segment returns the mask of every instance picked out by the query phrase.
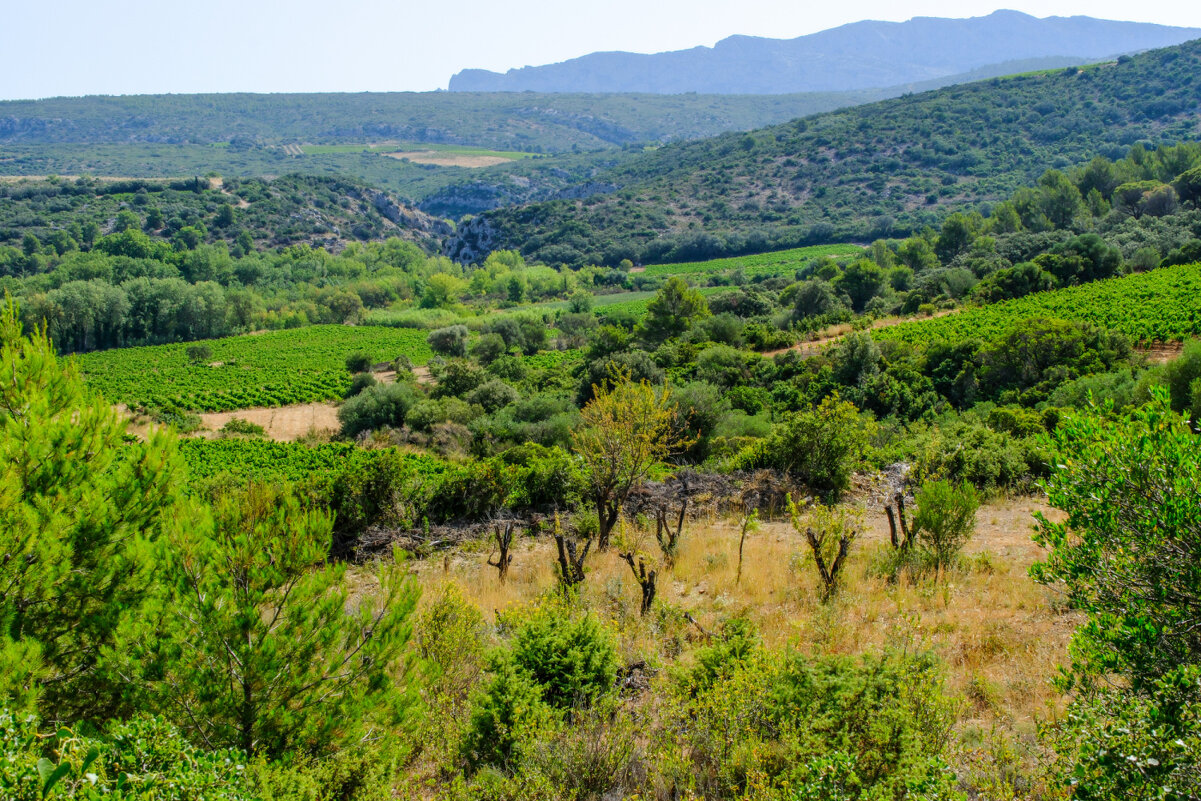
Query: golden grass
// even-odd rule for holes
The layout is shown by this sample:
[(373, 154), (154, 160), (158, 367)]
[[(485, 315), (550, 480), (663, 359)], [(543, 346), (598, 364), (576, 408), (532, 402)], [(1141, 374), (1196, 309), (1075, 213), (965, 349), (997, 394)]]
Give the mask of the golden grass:
[[(1050, 683), (1058, 665), (1066, 662), (1067, 644), (1079, 620), (1056, 605), (1053, 592), (1030, 581), (1026, 571), (1041, 553), (1031, 541), (1031, 512), (1043, 508), (1028, 499), (992, 503), (979, 510), (977, 535), (965, 550), (964, 567), (945, 576), (890, 581), (870, 569), (890, 548), (884, 515), (873, 511), (864, 518), (865, 530), (854, 546), (841, 593), (829, 605), (819, 602), (815, 568), (806, 543), (787, 522), (769, 521), (747, 539), (742, 580), (736, 583), (738, 528), (731, 520), (694, 521), (685, 530), (681, 551), (673, 567), (661, 565), (653, 537), (627, 528), (618, 544), (640, 550), (659, 568), (657, 604), (676, 615), (689, 611), (706, 630), (718, 629), (723, 618), (742, 615), (753, 620), (768, 646), (797, 648), (809, 653), (853, 654), (890, 645), (933, 648), (945, 661), (948, 691), (965, 699), (960, 728), (986, 731), (998, 725), (1024, 734), (1033, 730), (1034, 721), (1057, 710), (1062, 702)], [(472, 543), (453, 553), (414, 563), (419, 583), (430, 589), (445, 581), (453, 582), (491, 620), (498, 612), (531, 602), (556, 588), (553, 541), (529, 538), (518, 541), (507, 583), (500, 584), (495, 569), (486, 564), (490, 547), (487, 542)], [(581, 602), (614, 621), (624, 657), (672, 661), (705, 636), (686, 626), (685, 642), (638, 616), (639, 590), (627, 564), (618, 558), (616, 546), (607, 553), (590, 553)]]

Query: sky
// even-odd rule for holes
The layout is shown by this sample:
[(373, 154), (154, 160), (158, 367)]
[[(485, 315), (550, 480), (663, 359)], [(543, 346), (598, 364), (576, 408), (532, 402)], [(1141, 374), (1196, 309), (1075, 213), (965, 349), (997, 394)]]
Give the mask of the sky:
[(582, 4), (567, 0), (462, 0), (456, 3), (373, 0), (206, 0), (200, 3), (158, 0), (0, 0), (0, 14), (6, 33), (0, 55), (0, 99), (23, 99), (67, 95), (218, 92), (427, 91), (446, 87), (451, 74), (468, 67), (496, 70), (555, 62), (597, 51), (655, 52), (708, 45), (734, 33), (787, 39), (862, 19), (901, 21), (917, 16), (967, 17), (985, 15), (999, 8), (1011, 8), (1041, 17), (1079, 15), (1201, 28), (1201, 3), (1176, 0), (1136, 4), (1123, 0), (1052, 0), (1004, 3), (963, 0), (853, 0), (837, 3), (791, 0), (607, 0)]

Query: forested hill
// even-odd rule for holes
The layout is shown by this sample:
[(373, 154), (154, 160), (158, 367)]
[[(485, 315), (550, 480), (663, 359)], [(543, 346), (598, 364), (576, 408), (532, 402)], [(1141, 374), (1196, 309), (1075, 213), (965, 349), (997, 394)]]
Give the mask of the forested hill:
[(770, 97), (629, 95), (618, 97), (554, 94), (394, 93), (136, 95), (59, 98), (0, 102), (0, 145), (148, 143), (183, 144), (231, 143), (239, 148), (288, 143), (366, 143), (386, 140), (469, 145), (486, 148), (549, 153), (617, 147), (630, 143), (655, 142), (712, 136), (726, 131), (747, 130), (886, 96), (880, 92), (799, 94)]
[(611, 193), (491, 211), (462, 223), (448, 254), (468, 261), (491, 249), (518, 247), (529, 257), (555, 263), (685, 260), (828, 241), (863, 240), (906, 233), (939, 221), (950, 209), (985, 208), (1051, 168), (1068, 168), (1098, 155), (1123, 156), (1135, 142), (1168, 143), (1201, 136), (1201, 40), (1093, 66), (987, 80), (833, 112), (751, 132), (667, 146), (617, 165), (594, 179), (618, 188)]
[(997, 11), (988, 16), (965, 19), (918, 17), (905, 22), (862, 21), (788, 40), (735, 35), (708, 47), (653, 54), (618, 52), (594, 53), (561, 63), (510, 70), (505, 74), (468, 69), (451, 78), (451, 91), (626, 92), (774, 93), (860, 90), (951, 76), (1007, 61), (1062, 56), (1075, 57), (1075, 63), (1178, 44), (1201, 35), (1201, 30), (1082, 17), (1040, 19), (1015, 11)]
[(410, 208), (385, 192), (351, 179), (290, 175), (271, 180), (198, 178), (170, 181), (135, 180), (105, 181), (94, 179), (0, 182), (0, 245), (22, 246), (27, 256), (46, 248), (60, 255), (79, 248), (88, 249), (99, 237), (128, 231), (123, 253), (145, 259), (161, 242), (185, 251), (205, 242), (226, 242), (238, 255), (259, 248), (306, 244), (336, 251), (348, 242), (400, 237), (435, 251), (450, 229), (448, 223)]

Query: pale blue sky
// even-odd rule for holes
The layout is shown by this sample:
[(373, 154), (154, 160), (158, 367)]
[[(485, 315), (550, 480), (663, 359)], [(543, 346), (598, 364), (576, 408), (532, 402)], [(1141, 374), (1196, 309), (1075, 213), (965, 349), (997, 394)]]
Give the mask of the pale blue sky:
[(451, 74), (468, 66), (497, 70), (553, 62), (600, 50), (658, 51), (710, 44), (732, 33), (789, 38), (862, 19), (904, 20), (914, 16), (978, 17), (1002, 6), (1041, 16), (1082, 14), (1201, 28), (1201, 2), (1130, 3), (1126, 0), (1049, 0), (1038, 2), (954, 0), (850, 0), (841, 3), (758, 0), (606, 0), (584, 4), (561, 0), (463, 0), (457, 3), (372, 0), (291, 0), (287, 2), (244, 0), (203, 0), (197, 3), (160, 0), (0, 0), (4, 34), (0, 57), (0, 99), (32, 98), (58, 95), (251, 91), (273, 92), (430, 90), (445, 87)]

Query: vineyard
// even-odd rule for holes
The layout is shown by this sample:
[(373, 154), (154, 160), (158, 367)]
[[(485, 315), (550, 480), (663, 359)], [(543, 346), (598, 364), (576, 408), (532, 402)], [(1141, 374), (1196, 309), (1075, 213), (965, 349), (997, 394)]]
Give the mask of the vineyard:
[[(595, 308), (597, 312), (603, 315), (607, 314), (627, 312), (638, 318), (645, 316), (649, 304), (658, 292), (646, 292), (633, 292), (599, 296)], [(715, 287), (698, 287), (697, 291), (702, 295), (707, 297), (730, 289), (730, 287), (717, 286)]]
[[(238, 480), (280, 480), (290, 482), (331, 479), (351, 469), (360, 467), (383, 452), (362, 449), (349, 442), (325, 443), (311, 446), (292, 442), (276, 442), (258, 439), (183, 439), (178, 443), (191, 480), (205, 480), (227, 474)], [(407, 453), (402, 455), (405, 465), (422, 474), (438, 475), (445, 471), (447, 463), (433, 456)]]
[(698, 262), (654, 265), (647, 266), (643, 273), (647, 275), (700, 275), (720, 273), (740, 269), (748, 276), (761, 275), (788, 275), (803, 267), (813, 259), (825, 256), (839, 257), (856, 255), (864, 252), (861, 247), (851, 244), (833, 244), (805, 247), (739, 257), (724, 258)]
[[(349, 353), (363, 351), (377, 362), (390, 361), (403, 354), (415, 364), (423, 364), (432, 356), (423, 330), (323, 325), (296, 329), (192, 343), (120, 349), (90, 353), (79, 357), (79, 363), (90, 386), (112, 403), (123, 403), (132, 408), (176, 406), (192, 411), (226, 411), (259, 406), (279, 406), (340, 398), (351, 381), (344, 364)], [(212, 353), (202, 362), (192, 363), (187, 351), (194, 346), (207, 346)]]
[(1083, 321), (1124, 334), (1134, 342), (1170, 341), (1201, 333), (1201, 263), (1160, 269), (1059, 290), (1038, 293), (934, 319), (909, 322), (878, 330), (873, 336), (878, 340), (924, 344), (942, 341), (955, 342), (973, 338), (988, 340), (1026, 319), (1044, 317)]

